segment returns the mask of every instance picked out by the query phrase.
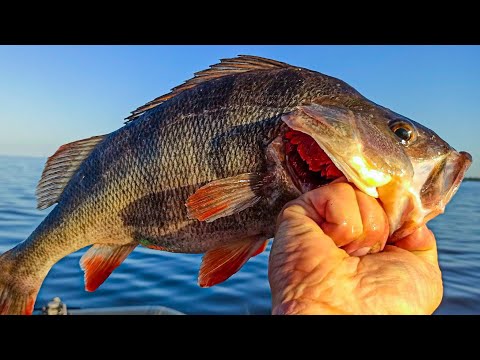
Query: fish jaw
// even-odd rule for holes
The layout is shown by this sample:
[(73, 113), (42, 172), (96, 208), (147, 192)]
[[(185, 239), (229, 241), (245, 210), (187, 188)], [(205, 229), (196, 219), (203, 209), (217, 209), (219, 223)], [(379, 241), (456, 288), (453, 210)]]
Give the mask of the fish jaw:
[[(472, 162), (472, 156), (466, 152), (459, 152), (452, 150), (448, 156), (443, 161), (433, 168), (428, 178), (425, 182), (420, 190), (420, 200), (424, 209), (427, 211), (436, 212), (443, 213), (446, 206), (457, 191), (466, 173)], [(432, 218), (428, 215), (426, 216)]]
[(390, 208), (392, 204), (396, 204), (395, 209), (390, 209), (389, 214), (391, 230), (390, 243), (409, 235), (432, 219), (445, 212), (445, 208), (457, 191), (466, 173), (472, 162), (472, 156), (466, 152), (458, 152), (452, 149), (446, 156), (436, 159), (414, 163), (415, 177), (410, 186), (406, 187), (397, 186), (395, 190), (387, 186), (379, 190), (380, 198), (384, 204), (384, 208)]

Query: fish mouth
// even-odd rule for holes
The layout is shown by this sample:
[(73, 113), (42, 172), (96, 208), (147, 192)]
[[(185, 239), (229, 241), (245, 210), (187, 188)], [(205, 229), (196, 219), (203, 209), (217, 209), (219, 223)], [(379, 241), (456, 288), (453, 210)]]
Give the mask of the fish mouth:
[[(443, 213), (446, 206), (457, 191), (466, 173), (472, 162), (472, 156), (466, 152), (458, 152), (453, 150), (440, 162), (432, 168), (428, 177), (418, 193), (420, 202), (423, 209), (426, 214), (424, 222), (428, 221), (437, 215)], [(419, 189), (413, 189), (414, 191)]]
[[(391, 231), (390, 242), (394, 242), (412, 233), (417, 229), (438, 215), (444, 213), (445, 208), (457, 191), (466, 173), (472, 162), (472, 156), (466, 152), (459, 152), (452, 150), (448, 155), (439, 160), (433, 160), (429, 163), (418, 164), (414, 164), (415, 178), (409, 188), (400, 190), (404, 195), (398, 195), (394, 197), (397, 211), (390, 211), (391, 225)], [(392, 192), (388, 187), (385, 191), (381, 191), (380, 198), (387, 197)], [(396, 216), (392, 215), (396, 212)]]
[(443, 189), (448, 189), (444, 192), (443, 199), (443, 207), (448, 203), (458, 190), (459, 186), (472, 162), (472, 156), (467, 152), (462, 152), (458, 153), (453, 151), (447, 159), (445, 170), (445, 175), (443, 183)]

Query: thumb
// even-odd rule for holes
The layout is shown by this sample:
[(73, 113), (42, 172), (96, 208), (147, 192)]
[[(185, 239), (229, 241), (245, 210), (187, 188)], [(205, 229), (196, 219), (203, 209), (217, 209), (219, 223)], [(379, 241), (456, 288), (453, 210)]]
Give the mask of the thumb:
[(275, 303), (275, 295), (277, 288), (281, 292), (291, 286), (305, 282), (305, 276), (315, 271), (316, 276), (321, 276), (348, 256), (346, 252), (338, 248), (337, 244), (322, 229), (319, 225), (325, 222), (325, 205), (331, 198), (336, 189), (329, 189), (325, 187), (311, 191), (288, 203), (281, 212), (277, 220), (277, 224), (268, 267), (270, 284), (272, 291), (273, 302)]
[(275, 306), (288, 299), (299, 285), (304, 286), (318, 282), (344, 259), (348, 256), (346, 252), (338, 248), (332, 238), (325, 234), (319, 225), (324, 221), (317, 206), (328, 199), (325, 189), (321, 191), (312, 191), (318, 196), (303, 195), (286, 205), (278, 217), (275, 235), (270, 253), (269, 266), (269, 279), (272, 296), (272, 305)]

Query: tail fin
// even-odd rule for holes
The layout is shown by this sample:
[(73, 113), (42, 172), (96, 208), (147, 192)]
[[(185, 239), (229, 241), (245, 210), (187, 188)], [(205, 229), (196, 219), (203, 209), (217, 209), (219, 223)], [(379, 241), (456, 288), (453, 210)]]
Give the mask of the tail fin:
[(22, 276), (15, 274), (16, 266), (16, 262), (13, 255), (15, 248), (1, 255), (0, 256), (0, 315), (31, 315), (33, 311), (34, 305), (41, 283), (33, 279), (26, 279)]

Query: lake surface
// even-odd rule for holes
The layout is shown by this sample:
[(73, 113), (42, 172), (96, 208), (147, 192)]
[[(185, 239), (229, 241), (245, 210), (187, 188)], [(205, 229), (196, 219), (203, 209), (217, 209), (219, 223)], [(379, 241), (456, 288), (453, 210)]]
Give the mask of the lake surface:
[[(174, 254), (138, 247), (95, 293), (84, 292), (83, 273), (79, 266), (79, 261), (85, 250), (78, 251), (63, 259), (52, 268), (39, 293), (35, 307), (40, 308), (57, 295), (71, 308), (87, 308), (138, 305), (158, 305), (170, 307), (188, 314), (269, 314), (271, 305), (267, 274), (268, 250), (250, 261), (236, 274), (226, 282), (208, 289), (197, 287), (197, 275), (202, 255)], [(428, 223), (438, 239), (439, 256), (444, 282), (444, 299), (436, 314), (480, 314), (480, 182), (464, 182), (447, 208), (447, 212)], [(36, 211), (35, 188), (42, 172), (45, 158), (0, 157), (0, 254), (11, 248), (28, 237), (49, 211)]]

